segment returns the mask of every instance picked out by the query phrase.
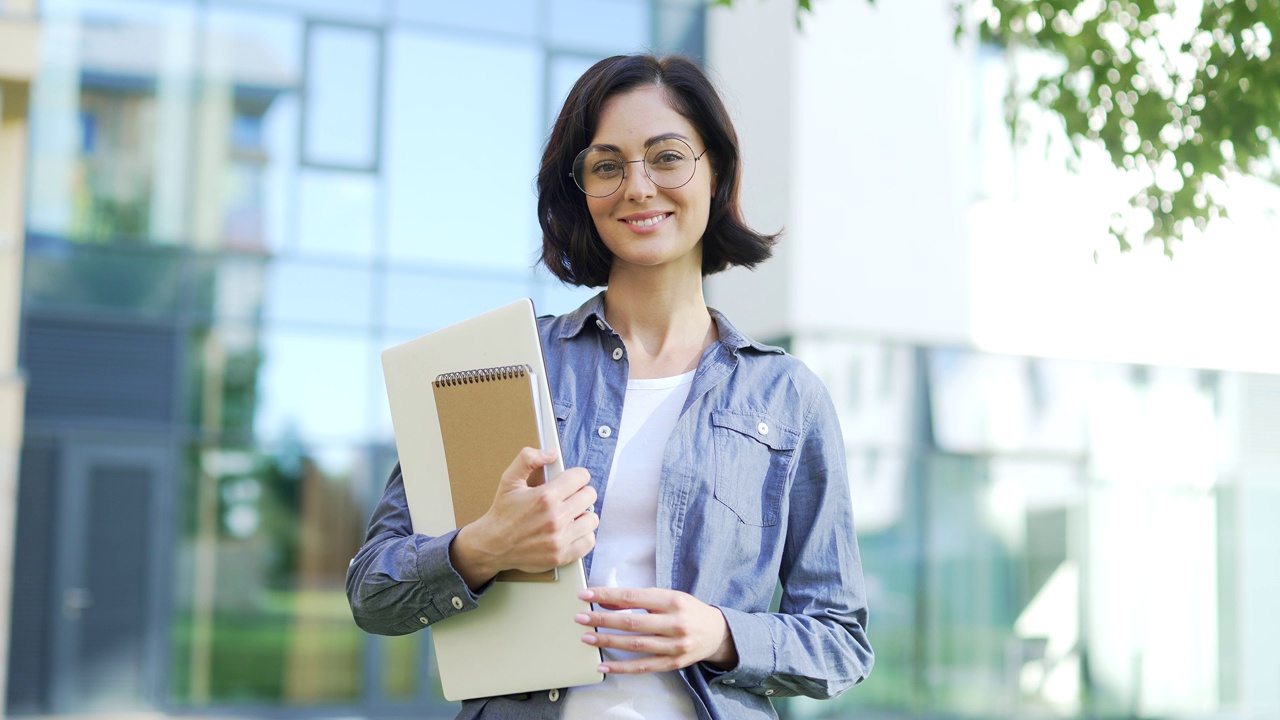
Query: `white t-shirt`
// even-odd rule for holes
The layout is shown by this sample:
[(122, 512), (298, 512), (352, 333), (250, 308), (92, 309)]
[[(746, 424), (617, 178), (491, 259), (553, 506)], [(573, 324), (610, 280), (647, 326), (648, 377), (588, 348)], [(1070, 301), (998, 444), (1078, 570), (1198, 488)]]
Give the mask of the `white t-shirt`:
[[(664, 449), (687, 399), (694, 371), (671, 378), (629, 380), (618, 430), (617, 447), (607, 483), (606, 501), (597, 535), (589, 580), (590, 586), (647, 588), (656, 586), (656, 533), (658, 500)], [(567, 692), (563, 716), (564, 720), (671, 720), (697, 717), (693, 697), (678, 672), (640, 674), (608, 674), (602, 683), (576, 687)], [(640, 654), (602, 648), (605, 660), (631, 659)]]

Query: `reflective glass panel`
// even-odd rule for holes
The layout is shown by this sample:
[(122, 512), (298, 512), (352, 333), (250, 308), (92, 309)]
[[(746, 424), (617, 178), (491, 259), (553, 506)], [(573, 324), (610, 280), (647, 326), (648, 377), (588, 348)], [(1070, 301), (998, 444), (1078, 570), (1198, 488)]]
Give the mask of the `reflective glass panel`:
[(563, 284), (557, 280), (551, 279), (545, 271), (540, 271), (539, 275), (547, 275), (547, 279), (537, 284), (533, 299), (536, 313), (540, 315), (545, 314), (562, 314), (572, 311), (600, 291), (600, 288), (582, 288)]
[(242, 321), (255, 321), (261, 318), (266, 295), (268, 259), (260, 255), (250, 254), (223, 254), (214, 256), (197, 256), (194, 260), (195, 287), (192, 297), (192, 313), (199, 318)]
[(423, 669), (425, 643), (428, 633), (424, 632), (419, 634), (396, 637), (380, 638), (382, 671), (380, 677), (383, 695), (392, 700), (404, 701), (414, 699), (418, 695), (420, 688), (420, 679)]
[(169, 243), (185, 242), (190, 233), (187, 198), (192, 177), (188, 149), (196, 126), (192, 98), (196, 28), (192, 7), (178, 4), (124, 1), (65, 3), (41, 8), (47, 19), (42, 23), (40, 75), (33, 87), (29, 227), (37, 231), (95, 242), (124, 240)]
[(420, 334), (443, 327), (530, 295), (533, 283), (532, 277), (511, 277), (503, 278), (480, 275), (471, 277), (447, 276), (435, 274), (389, 271), (385, 280), (385, 322), (387, 326)]
[(527, 0), (471, 0), (465, 3), (447, 2), (422, 2), (418, 0), (393, 0), (395, 16), (400, 19), (422, 22), (448, 27), (490, 31), (519, 36), (536, 36), (540, 27), (539, 12), (540, 3)]
[(368, 437), (370, 431), (371, 387), (371, 364), (376, 362), (376, 352), (363, 334), (312, 332), (269, 328), (263, 334), (261, 367), (258, 377), (258, 403), (254, 417), (254, 433), (257, 438), (276, 440), (283, 439), (311, 443), (322, 443)]
[(182, 284), (182, 256), (170, 249), (154, 248), (89, 247), (51, 239), (28, 241), (25, 257), (24, 301), (31, 306), (70, 308), (107, 308), (132, 311), (144, 314), (171, 314), (177, 310)]
[[(290, 14), (324, 20), (359, 22), (374, 24), (385, 19), (384, 2), (352, 2), (348, 0), (247, 0), (253, 4), (268, 9), (284, 11)], [(246, 0), (204, 0), (211, 5), (221, 5), (241, 7), (246, 4)]]
[(656, 34), (655, 45), (665, 51), (696, 57), (705, 57), (706, 11), (706, 3), (695, 0), (667, 0), (658, 3), (654, 9)]
[[(387, 180), (389, 255), (394, 260), (525, 269), (534, 263), (540, 239), (533, 186), (541, 153), (542, 52), (531, 43), (462, 41), (451, 35), (401, 32), (392, 35), (389, 55), (387, 141), (384, 159)], [(423, 68), (466, 68), (465, 72), (423, 72)]]
[(367, 269), (343, 267), (325, 264), (283, 261), (276, 261), (268, 266), (264, 317), (271, 321), (310, 323), (333, 325), (362, 326), (372, 321), (372, 273)]
[(600, 51), (610, 55), (620, 52), (637, 52), (645, 50), (651, 43), (651, 31), (650, 4), (642, 0), (550, 0), (550, 39), (557, 46), (579, 50)]
[(319, 257), (343, 257), (367, 259), (374, 255), (375, 215), (377, 192), (376, 176), (364, 173), (303, 169), (298, 176), (299, 209), (297, 227), (296, 248), (299, 253)]
[(171, 638), (170, 692), (179, 705), (243, 702), (302, 705), (350, 704), (361, 697), (363, 634), (352, 624), (342, 585), (351, 548), (359, 545), (365, 520), (351, 491), (366, 468), (352, 448), (331, 446), (320, 456), (298, 442), (268, 447), (204, 445), (187, 449), (178, 554), (180, 571)]
[(303, 131), (303, 162), (360, 169), (374, 169), (377, 162), (379, 105), (381, 101), (379, 90), (382, 47), (381, 35), (371, 29), (317, 24), (311, 26), (307, 40), (306, 97)]
[(301, 84), (302, 24), (298, 18), (239, 10), (213, 9), (206, 16), (201, 105), (202, 119), (209, 129), (200, 145), (203, 189), (197, 196), (200, 222), (197, 241), (204, 246), (223, 246), (244, 251), (281, 247), (285, 238), (284, 213), (292, 196), (292, 170), (297, 160), (298, 92)]
[(547, 127), (549, 132), (575, 82), (592, 65), (603, 57), (563, 54), (554, 54), (550, 61), (550, 83), (547, 94)]
[(187, 354), (187, 421), (191, 426), (212, 434), (227, 433), (234, 437), (253, 438), (255, 413), (259, 398), (263, 357), (263, 342), (261, 326), (251, 323), (224, 322), (214, 326), (198, 328), (192, 331)]

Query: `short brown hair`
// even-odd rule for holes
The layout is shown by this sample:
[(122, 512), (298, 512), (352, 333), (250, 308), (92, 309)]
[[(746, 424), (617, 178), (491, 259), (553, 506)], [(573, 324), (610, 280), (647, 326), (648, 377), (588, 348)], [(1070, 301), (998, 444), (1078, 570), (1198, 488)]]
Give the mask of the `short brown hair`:
[(542, 263), (564, 283), (595, 288), (607, 284), (613, 257), (600, 238), (586, 203), (586, 197), (571, 178), (572, 162), (595, 134), (603, 105), (612, 97), (644, 86), (662, 87), (672, 107), (690, 122), (703, 138), (716, 181), (703, 243), (702, 275), (707, 276), (734, 266), (752, 267), (769, 258), (778, 235), (759, 234), (744, 223), (739, 205), (740, 161), (737, 137), (727, 110), (709, 79), (693, 61), (681, 56), (658, 57), (647, 54), (614, 56), (597, 62), (575, 82), (555, 122), (542, 157), (538, 178), (538, 217), (543, 233)]

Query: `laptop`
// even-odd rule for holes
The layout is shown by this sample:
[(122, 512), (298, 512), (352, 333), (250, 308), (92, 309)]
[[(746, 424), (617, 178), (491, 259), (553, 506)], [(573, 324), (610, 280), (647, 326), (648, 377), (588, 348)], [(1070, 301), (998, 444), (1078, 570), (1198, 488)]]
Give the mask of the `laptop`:
[[(436, 537), (456, 528), (452, 495), (432, 384), (438, 377), (453, 373), (509, 366), (527, 366), (536, 380), (543, 447), (560, 447), (532, 300), (525, 298), (383, 351), (382, 365), (409, 510), (415, 532)], [(580, 641), (585, 628), (573, 621), (574, 614), (590, 611), (590, 604), (576, 597), (587, 584), (581, 560), (558, 569), (552, 582), (495, 582), (483, 594), (476, 609), (433, 624), (431, 630), (444, 697), (450, 701), (539, 691), (601, 682), (599, 650)], [(549, 478), (564, 470), (562, 458), (546, 469)]]

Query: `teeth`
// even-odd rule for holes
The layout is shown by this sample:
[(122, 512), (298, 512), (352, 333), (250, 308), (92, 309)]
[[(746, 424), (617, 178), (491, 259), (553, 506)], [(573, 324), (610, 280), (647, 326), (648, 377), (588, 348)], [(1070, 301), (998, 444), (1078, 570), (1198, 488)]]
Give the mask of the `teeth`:
[(654, 225), (667, 217), (665, 214), (652, 217), (644, 220), (636, 221), (627, 220), (628, 223), (638, 227), (646, 227)]

